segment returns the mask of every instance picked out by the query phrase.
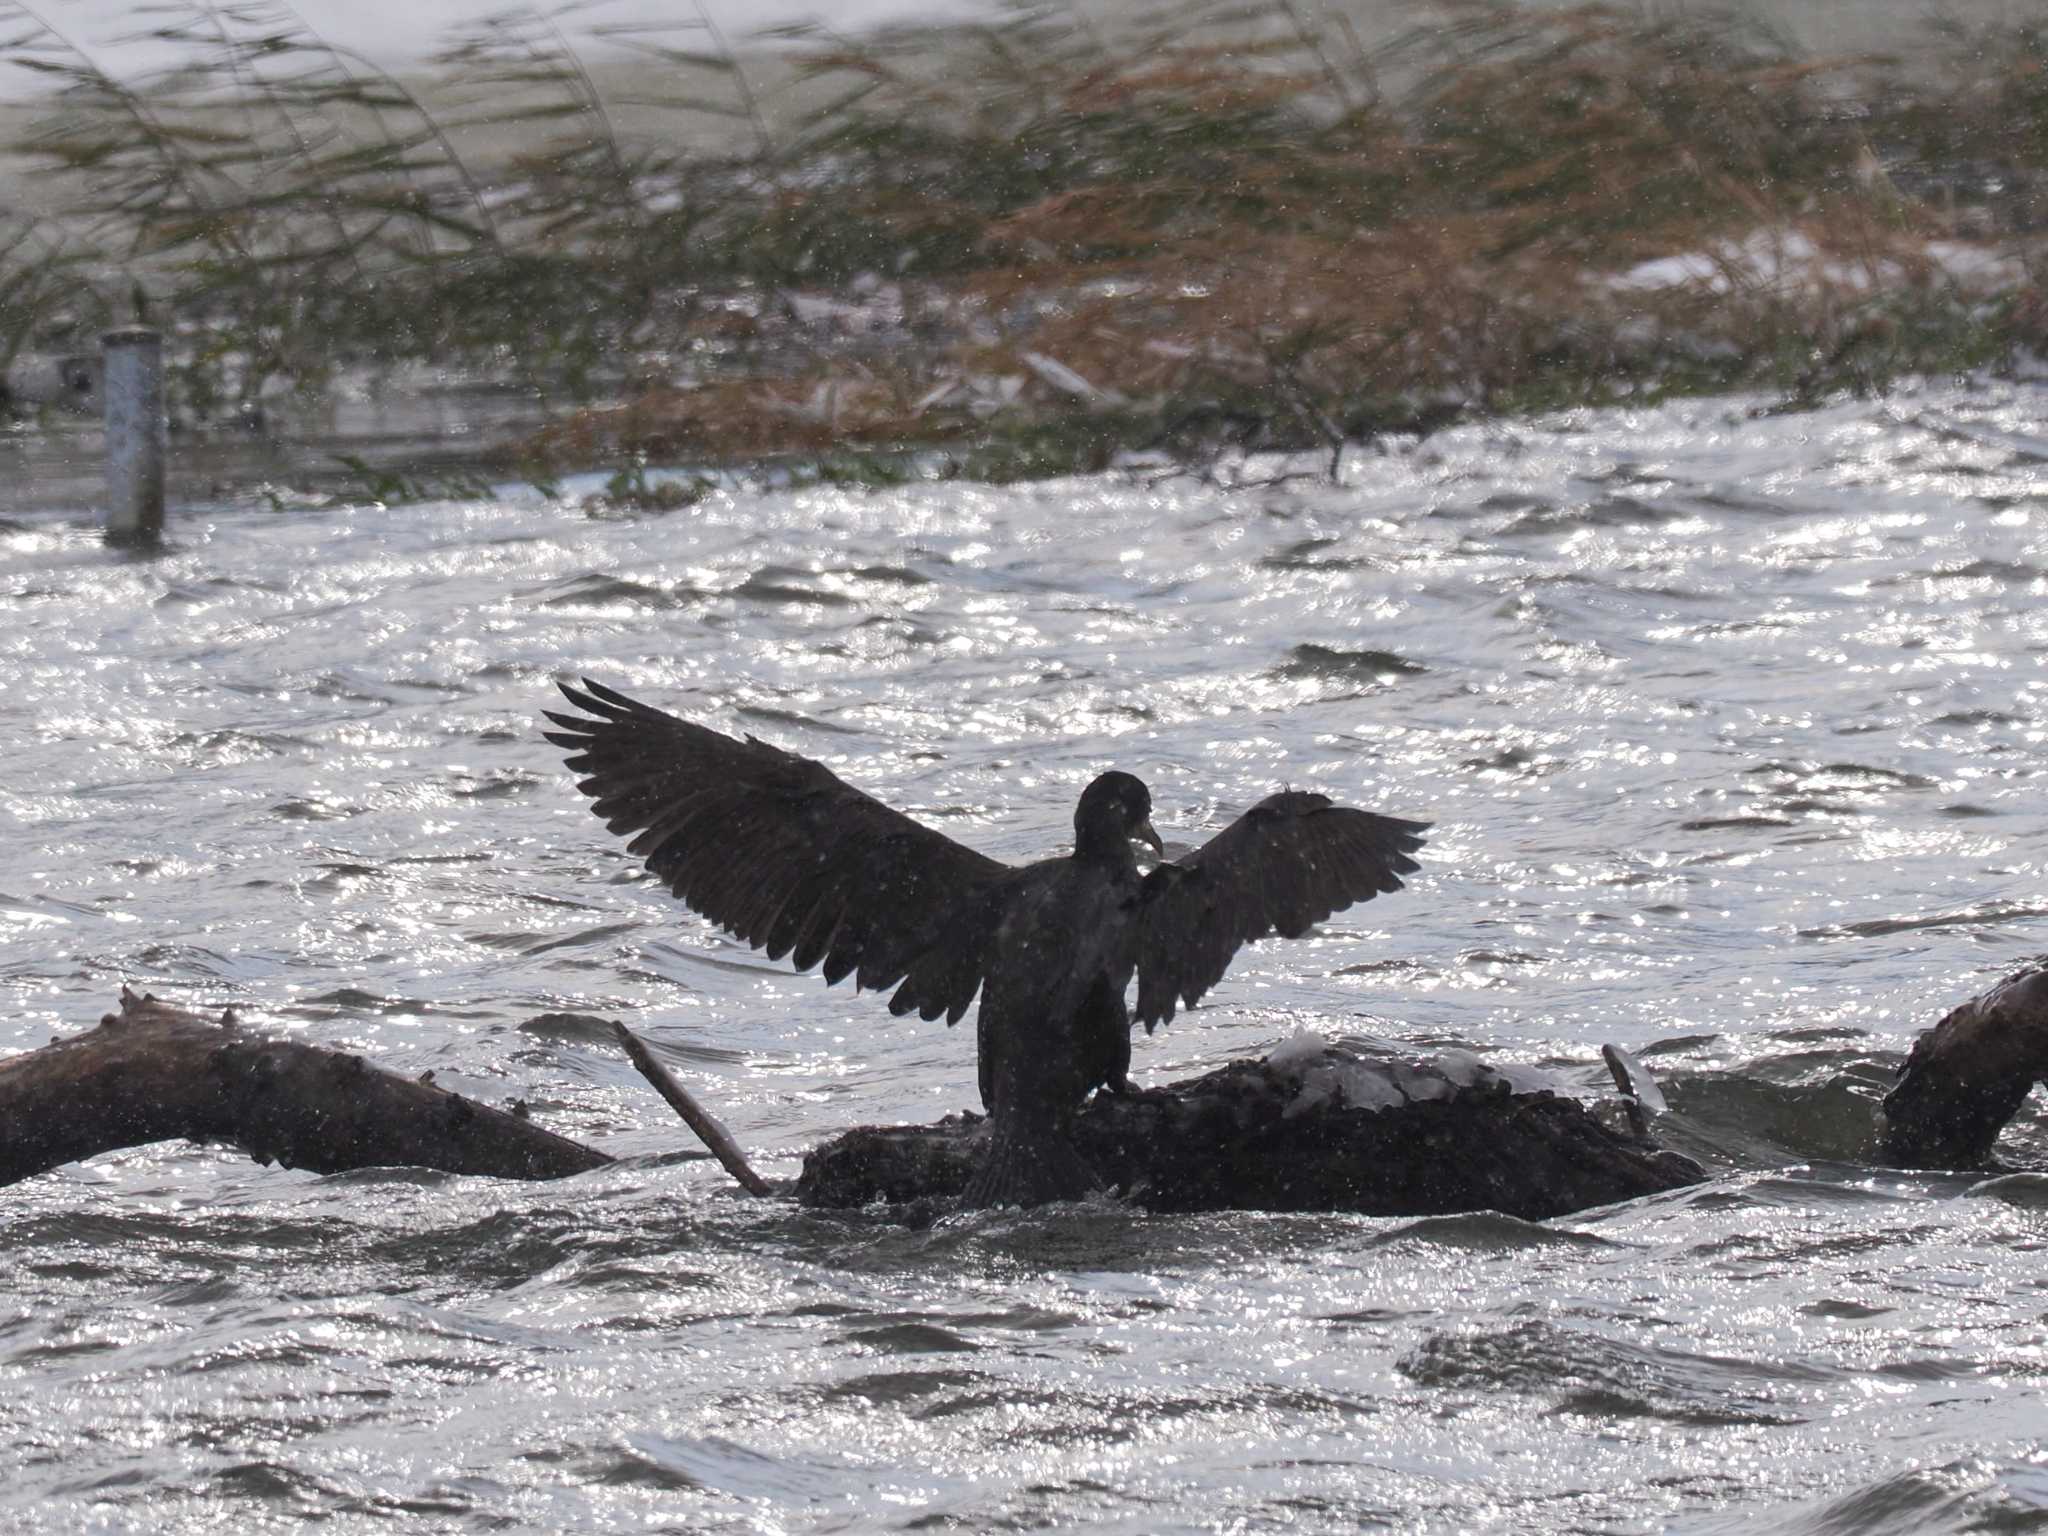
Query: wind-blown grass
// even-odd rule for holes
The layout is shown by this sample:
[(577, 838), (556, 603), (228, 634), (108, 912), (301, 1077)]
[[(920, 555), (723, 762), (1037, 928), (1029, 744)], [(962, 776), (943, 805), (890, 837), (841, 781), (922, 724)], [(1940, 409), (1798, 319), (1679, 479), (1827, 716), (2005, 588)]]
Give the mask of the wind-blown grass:
[(1724, 19), (1652, 18), (1601, 6), (1543, 12), (1455, 0), (1386, 50), (1314, 32), (1281, 0), (1104, 36), (1078, 8), (1022, 7), (985, 26), (846, 39), (790, 27), (737, 55), (707, 21), (622, 34), (577, 11), (515, 11), (453, 38), (424, 78), (404, 81), (321, 39), (271, 0), (176, 0), (152, 33), (177, 61), (138, 80), (115, 79), (39, 15), (16, 4), (0, 57), (50, 87), (43, 116), (11, 147), (42, 185), (44, 214), (0, 224), (0, 360), (142, 315), (174, 330), (182, 409), (201, 417), (285, 386), (315, 392), (344, 369), (428, 362), (524, 379), (558, 404), (625, 399), (560, 421), (531, 446), (548, 465), (636, 456), (685, 459), (951, 445), (963, 471), (1086, 464), (1138, 443), (1196, 455), (1222, 444), (1330, 445), (1459, 413), (1747, 385), (1801, 401), (1923, 370), (1999, 366), (2045, 341), (2040, 228), (2048, 222), (2048, 77), (2042, 28), (1962, 36), (1910, 76), (1879, 61), (1799, 59), (1772, 36)]

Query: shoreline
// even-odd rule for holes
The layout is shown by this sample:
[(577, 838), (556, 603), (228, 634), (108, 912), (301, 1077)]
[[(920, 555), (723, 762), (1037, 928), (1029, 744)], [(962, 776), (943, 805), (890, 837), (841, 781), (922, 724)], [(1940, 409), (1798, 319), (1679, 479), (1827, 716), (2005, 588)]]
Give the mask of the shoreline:
[[(182, 73), (129, 83), (79, 61), (53, 33), (12, 46), (72, 86), (66, 107), (15, 138), (63, 212), (14, 215), (0, 259), (18, 440), (36, 431), (31, 372), (60, 376), (107, 325), (153, 322), (169, 336), (174, 425), (188, 440), (260, 433), (467, 382), (498, 439), (468, 457), (545, 483), (582, 468), (617, 468), (622, 502), (643, 497), (648, 466), (800, 460), (822, 478), (888, 482), (908, 455), (940, 454), (942, 473), (997, 480), (1094, 467), (1136, 450), (1196, 465), (1230, 451), (1326, 451), (1466, 419), (1747, 389), (1793, 409), (1909, 376), (2036, 369), (2048, 343), (2048, 32), (1954, 33), (1911, 82), (1877, 60), (1810, 59), (1735, 22), (1638, 17), (1592, 6), (1516, 10), (1445, 0), (1433, 25), (1384, 50), (1276, 2), (1197, 34), (1112, 40), (1070, 18), (1027, 12), (979, 37), (962, 35), (959, 79), (934, 77), (925, 38), (792, 37), (785, 58), (823, 107), (793, 136), (734, 55), (685, 53), (679, 33), (647, 45), (678, 77), (628, 125), (565, 38), (527, 31), (477, 37), (433, 89), (369, 74), (317, 37), (196, 39)], [(713, 118), (759, 140), (748, 152), (703, 153), (684, 130)], [(460, 147), (485, 127), (522, 151), (510, 162)], [(397, 458), (359, 476), (403, 494)]]

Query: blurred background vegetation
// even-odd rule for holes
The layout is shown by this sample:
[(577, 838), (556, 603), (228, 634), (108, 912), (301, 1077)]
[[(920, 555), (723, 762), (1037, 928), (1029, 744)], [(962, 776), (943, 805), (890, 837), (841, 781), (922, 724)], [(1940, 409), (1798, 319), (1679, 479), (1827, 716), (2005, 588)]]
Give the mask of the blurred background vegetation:
[(733, 42), (702, 16), (670, 27), (603, 27), (573, 8), (512, 10), (464, 28), (421, 69), (398, 74), (331, 42), (272, 0), (174, 0), (147, 13), (158, 64), (119, 77), (29, 6), (0, 4), (0, 59), (35, 88), (5, 119), (17, 194), (0, 212), (0, 365), (88, 350), (100, 328), (143, 319), (170, 334), (178, 419), (185, 428), (262, 419), (333, 389), (452, 369), (525, 391), (549, 418), (517, 450), (529, 474), (617, 460), (715, 463), (785, 454), (878, 476), (909, 449), (950, 453), (962, 472), (1003, 475), (1098, 464), (1129, 447), (1200, 458), (1226, 447), (1327, 447), (1459, 416), (1744, 387), (1796, 405), (1917, 372), (2021, 367), (2048, 350), (2048, 24), (1933, 28), (1913, 60), (1806, 57), (1752, 19), (1593, 5), (1541, 10), (1463, 0), (1418, 7), (1411, 32), (1374, 48), (1281, 0), (1255, 0), (1106, 28), (1079, 6), (1018, 6), (986, 23), (845, 38), (805, 25)]

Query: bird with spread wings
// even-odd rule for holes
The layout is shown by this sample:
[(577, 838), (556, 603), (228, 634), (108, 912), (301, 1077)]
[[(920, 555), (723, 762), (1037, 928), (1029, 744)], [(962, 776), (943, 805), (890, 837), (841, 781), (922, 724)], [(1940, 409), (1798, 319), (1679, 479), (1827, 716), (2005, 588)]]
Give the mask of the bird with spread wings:
[(1082, 1196), (1101, 1182), (1071, 1144), (1071, 1119), (1091, 1090), (1127, 1091), (1132, 1020), (1152, 1028), (1214, 987), (1240, 946), (1273, 933), (1293, 939), (1342, 908), (1401, 888), (1428, 825), (1336, 805), (1318, 792), (1284, 791), (1264, 798), (1201, 848), (1141, 873), (1132, 844), (1141, 840), (1163, 855), (1145, 785), (1129, 773), (1107, 771), (1085, 787), (1076, 809), (1074, 852), (1015, 868), (986, 857), (880, 803), (821, 765), (748, 736), (740, 740), (672, 715), (590, 680), (560, 688), (581, 714), (546, 713), (596, 816), (686, 905), (770, 957), (863, 989), (892, 990), (890, 1012), (958, 1022), (978, 994), (978, 1079), (991, 1127), (965, 1203), (1027, 1205)]

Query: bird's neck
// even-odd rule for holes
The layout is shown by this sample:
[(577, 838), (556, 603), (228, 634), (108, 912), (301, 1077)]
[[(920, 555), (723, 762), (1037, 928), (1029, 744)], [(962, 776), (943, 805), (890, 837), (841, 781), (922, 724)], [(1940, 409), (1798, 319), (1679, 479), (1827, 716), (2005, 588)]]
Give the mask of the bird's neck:
[(1082, 864), (1103, 869), (1112, 874), (1135, 874), (1137, 868), (1135, 854), (1128, 836), (1120, 830), (1078, 826), (1074, 859)]

